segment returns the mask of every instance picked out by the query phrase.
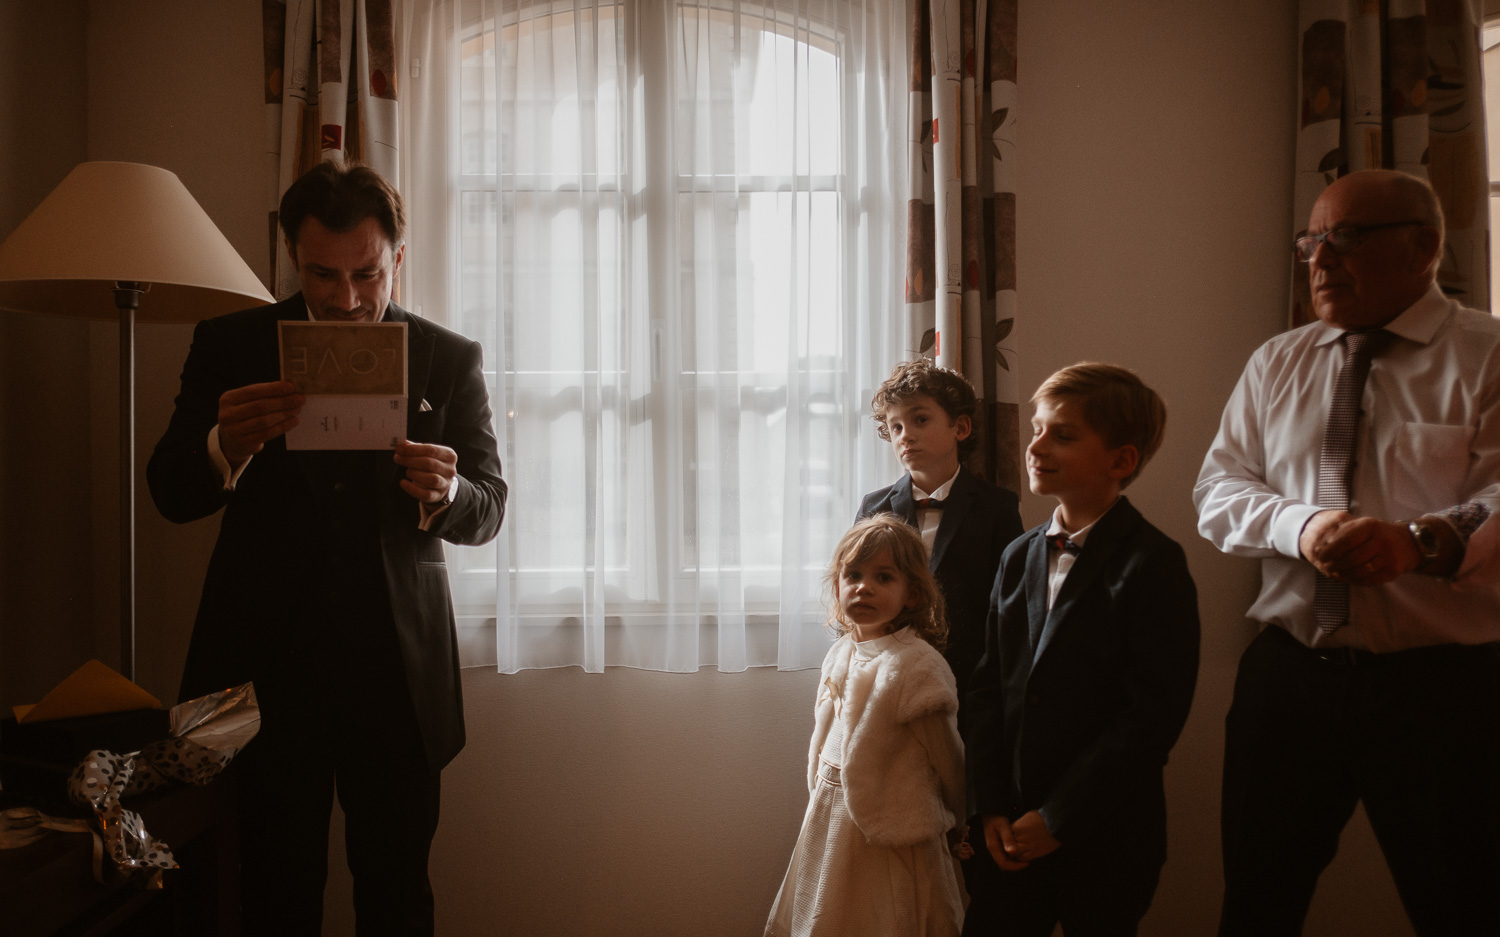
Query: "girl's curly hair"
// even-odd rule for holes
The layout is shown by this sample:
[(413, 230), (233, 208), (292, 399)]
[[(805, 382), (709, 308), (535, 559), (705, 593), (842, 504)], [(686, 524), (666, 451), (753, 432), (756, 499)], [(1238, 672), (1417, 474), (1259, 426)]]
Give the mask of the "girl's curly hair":
[(905, 628), (941, 651), (946, 644), (948, 629), (942, 593), (928, 566), (927, 552), (919, 533), (895, 515), (882, 513), (863, 519), (849, 529), (836, 547), (825, 578), (832, 599), (827, 623), (831, 631), (841, 636), (850, 632), (853, 627), (840, 617), (839, 583), (842, 572), (848, 566), (867, 562), (882, 550), (889, 551), (892, 563), (907, 579), (908, 598), (915, 600), (913, 607), (902, 611), (892, 622), (892, 631)]

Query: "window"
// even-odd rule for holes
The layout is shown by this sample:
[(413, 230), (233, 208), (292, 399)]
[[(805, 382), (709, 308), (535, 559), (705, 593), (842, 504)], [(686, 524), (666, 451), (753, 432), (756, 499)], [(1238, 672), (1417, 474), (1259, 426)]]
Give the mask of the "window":
[[(863, 489), (856, 462), (892, 476), (861, 410), (890, 363), (900, 304), (901, 236), (889, 153), (903, 137), (886, 82), (897, 72), (869, 50), (860, 3), (816, 3), (817, 10), (632, 0), (620, 3), (435, 4), (451, 20), (449, 192), (432, 201), (451, 206), (449, 325), (483, 343), (512, 503), (499, 543), (485, 549), (449, 549), (450, 570), (460, 611), (475, 621), (496, 621), (500, 667), (621, 664), (673, 670), (817, 665), (826, 646), (821, 572)], [(439, 158), (414, 141), (421, 159)]]

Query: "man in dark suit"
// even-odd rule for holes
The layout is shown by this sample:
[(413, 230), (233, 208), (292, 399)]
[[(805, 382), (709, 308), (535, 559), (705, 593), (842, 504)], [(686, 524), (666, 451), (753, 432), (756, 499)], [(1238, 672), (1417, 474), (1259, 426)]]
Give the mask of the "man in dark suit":
[[(195, 332), (174, 414), (150, 461), (147, 478), (158, 510), (177, 523), (225, 511), (206, 579), (183, 678), (183, 698), (253, 680), (261, 708), (261, 733), (240, 756), (242, 893), (246, 934), (316, 934), (320, 931), (330, 811), (335, 791), (346, 818), (346, 843), (359, 929), (362, 933), (432, 934), (434, 909), (426, 862), (438, 817), (441, 769), (465, 744), (454, 620), (441, 542), (482, 545), (498, 533), (506, 498), (478, 344), (408, 313), (389, 301), (404, 252), (405, 218), (399, 194), (372, 169), (323, 163), (295, 182), (282, 199), (280, 221), (303, 291), (284, 302), (201, 322)], [(280, 381), (277, 322), (309, 320), (407, 323), (408, 365), (407, 437), (394, 451), (288, 451), (283, 434), (296, 425), (304, 399), (292, 384)]]
[(1160, 445), (1166, 413), (1158, 397), (1124, 368), (1089, 363), (1055, 373), (1038, 391), (1027, 461), (1032, 492), (1057, 498), (1059, 506), (1048, 522), (1029, 531), (1006, 549), (992, 598), (984, 655), (972, 681), (967, 759), (971, 821), (982, 826), (987, 855), (1000, 870), (994, 891), (972, 893), (971, 916), (982, 912), (1000, 923), (980, 933), (1049, 937), (1060, 922), (1067, 937), (1133, 936), (1153, 897), (1166, 849), (1166, 809), (1162, 769), (1187, 717), (1196, 682), (1199, 636), (1196, 592), (1181, 547), (1153, 526), (1120, 494)]

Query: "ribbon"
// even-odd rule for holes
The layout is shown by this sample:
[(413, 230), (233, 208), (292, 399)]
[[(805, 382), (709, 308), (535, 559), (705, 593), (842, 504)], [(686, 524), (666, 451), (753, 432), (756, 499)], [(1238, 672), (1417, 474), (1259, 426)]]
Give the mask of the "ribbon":
[(0, 849), (18, 848), (44, 838), (51, 832), (86, 833), (92, 835), (93, 843), (92, 872), (96, 882), (103, 883), (103, 839), (88, 820), (56, 818), (30, 807), (17, 807), (0, 811)]
[(148, 834), (139, 814), (124, 807), (119, 798), (127, 791), (135, 770), (138, 753), (120, 755), (102, 750), (93, 750), (74, 771), (68, 782), (69, 796), (75, 802), (92, 807), (104, 845), (118, 869), (129, 875), (141, 874), (146, 880), (146, 887), (160, 888), (160, 871), (178, 867), (169, 847)]

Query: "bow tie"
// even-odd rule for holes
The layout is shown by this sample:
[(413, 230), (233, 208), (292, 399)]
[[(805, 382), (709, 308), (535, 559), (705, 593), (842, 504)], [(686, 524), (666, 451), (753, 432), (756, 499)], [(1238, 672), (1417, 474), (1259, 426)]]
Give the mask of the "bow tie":
[(1047, 539), (1052, 547), (1057, 550), (1073, 554), (1079, 553), (1081, 549), (1080, 545), (1070, 540), (1066, 534), (1058, 533), (1060, 534), (1049, 535)]
[(942, 509), (945, 504), (945, 500), (928, 497), (914, 500), (918, 509)]

